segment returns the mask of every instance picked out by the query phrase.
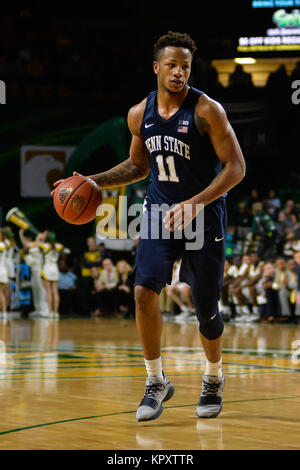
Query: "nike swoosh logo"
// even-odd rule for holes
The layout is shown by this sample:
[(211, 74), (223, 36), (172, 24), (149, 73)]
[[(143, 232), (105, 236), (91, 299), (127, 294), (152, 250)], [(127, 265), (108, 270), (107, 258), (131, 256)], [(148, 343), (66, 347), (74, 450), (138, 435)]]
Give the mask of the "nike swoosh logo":
[(148, 128), (154, 125), (154, 123), (150, 123), (152, 124), (145, 124), (145, 128)]
[(215, 237), (215, 241), (218, 242), (222, 240), (223, 240), (224, 237), (220, 238)]
[(216, 313), (215, 315), (214, 315), (209, 319), (213, 320), (216, 316)]

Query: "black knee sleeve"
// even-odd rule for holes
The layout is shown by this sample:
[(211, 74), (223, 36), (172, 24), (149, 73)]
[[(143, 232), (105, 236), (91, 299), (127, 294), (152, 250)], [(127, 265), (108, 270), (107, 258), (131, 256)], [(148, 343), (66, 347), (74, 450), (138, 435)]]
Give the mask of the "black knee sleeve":
[(224, 327), (224, 323), (223, 318), (220, 312), (215, 313), (209, 316), (205, 315), (201, 315), (197, 313), (197, 317), (199, 322), (199, 330), (202, 335), (206, 338), (210, 340), (214, 340), (218, 338), (223, 333)]

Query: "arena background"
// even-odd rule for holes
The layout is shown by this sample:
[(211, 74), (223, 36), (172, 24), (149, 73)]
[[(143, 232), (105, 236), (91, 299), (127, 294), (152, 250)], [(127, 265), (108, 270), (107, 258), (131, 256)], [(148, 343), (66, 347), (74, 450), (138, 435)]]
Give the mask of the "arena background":
[[(300, 57), (300, 50), (237, 52), (239, 37), (263, 35), (272, 24), (272, 13), (279, 8), (253, 8), (253, 1), (238, 2), (201, 2), (200, 10), (191, 2), (187, 8), (175, 4), (171, 7), (164, 2), (124, 2), (119, 6), (106, 4), (100, 11), (87, 2), (84, 9), (69, 2), (46, 5), (35, 2), (19, 5), (15, 2), (2, 6), (1, 25), (0, 79), (6, 83), (6, 105), (0, 108), (1, 137), (0, 166), (5, 183), (0, 186), (2, 225), (6, 213), (13, 206), (19, 207), (40, 230), (55, 226), (58, 240), (62, 238), (75, 254), (82, 251), (81, 241), (96, 229), (93, 223), (79, 227), (66, 224), (54, 213), (52, 198), (37, 189), (39, 177), (36, 166), (24, 172), (24, 160), (29, 146), (66, 147), (67, 154), (62, 164), (59, 156), (51, 154), (52, 162), (46, 164), (44, 172), (50, 192), (51, 184), (60, 174), (70, 175), (74, 169), (86, 175), (109, 168), (126, 156), (130, 141), (126, 120), (128, 109), (148, 94), (156, 85), (152, 67), (152, 47), (157, 38), (168, 30), (185, 31), (191, 34), (198, 46), (193, 66), (193, 84), (222, 103), (237, 134), (247, 163), (247, 174), (241, 185), (231, 191), (228, 200), (229, 216), (237, 203), (255, 187), (262, 192), (277, 188), (283, 201), (291, 196), (296, 202), (300, 199), (299, 184), (300, 173), (298, 153), (300, 105), (293, 104), (291, 82), (287, 82), (283, 88), (268, 91), (265, 86), (256, 86), (249, 94), (230, 92), (228, 85), (212, 89), (197, 69), (197, 64), (213, 62), (219, 73), (219, 80), (225, 75), (221, 72), (224, 59), (233, 71), (235, 57), (254, 57), (257, 61), (267, 59), (269, 69), (274, 71), (281, 63), (294, 64)], [(132, 200), (140, 200), (146, 186), (146, 182), (126, 189)], [(102, 127), (119, 141), (117, 149), (113, 141), (97, 140)], [(73, 153), (80, 148), (81, 158), (70, 158)], [(251, 77), (255, 82), (255, 70)], [(285, 8), (289, 13), (294, 8)]]
[[(33, 297), (42, 299), (43, 291), (39, 274), (17, 256), (16, 283), (12, 282), (10, 311), (6, 313), (0, 304), (0, 450), (81, 450), (100, 450), (115, 449), (100, 456), (107, 465), (107, 457), (129, 449), (146, 450), (152, 453), (167, 449), (177, 449), (180, 454), (196, 449), (202, 452), (195, 464), (212, 455), (200, 450), (299, 450), (300, 300), (296, 285), (300, 261), (285, 275), (292, 286), (285, 297), (289, 312), (279, 306), (277, 287), (272, 288), (259, 306), (251, 298), (246, 305), (232, 295), (221, 306), (225, 323), (222, 362), (226, 379), (223, 414), (212, 420), (196, 419), (195, 406), (199, 396), (206, 358), (199, 341), (198, 324), (194, 312), (183, 311), (178, 303), (171, 304), (168, 290), (160, 299), (164, 322), (162, 351), (165, 370), (176, 386), (175, 399), (168, 403), (161, 419), (145, 424), (136, 422), (135, 414), (145, 383), (143, 351), (138, 337), (133, 300), (122, 310), (121, 300), (103, 309), (94, 290), (95, 281), (86, 265), (112, 254), (98, 245), (94, 259), (86, 257), (87, 237), (95, 233), (95, 222), (82, 226), (69, 225), (56, 215), (50, 193), (54, 181), (73, 172), (88, 174), (105, 170), (127, 157), (130, 141), (126, 120), (128, 109), (157, 87), (152, 67), (153, 42), (169, 30), (189, 33), (197, 44), (190, 83), (222, 103), (240, 142), (247, 165), (246, 178), (228, 194), (229, 224), (233, 223), (240, 202), (247, 200), (252, 211), (251, 189), (257, 189), (262, 200), (272, 188), (277, 189), (282, 209), (289, 198), (300, 204), (299, 133), (300, 109), (300, 0), (264, 0), (180, 2), (150, 1), (96, 2), (17, 2), (12, 0), (1, 5), (0, 22), (0, 115), (0, 227), (6, 225), (6, 213), (17, 206), (38, 229), (55, 231), (59, 242), (65, 245), (60, 272), (73, 281), (61, 289), (59, 311), (37, 311)], [(235, 58), (250, 58), (242, 67), (251, 76), (254, 86), (231, 86), (230, 77), (236, 66)], [(129, 202), (142, 202), (148, 180), (126, 187)], [(277, 11), (277, 21), (293, 29), (293, 34), (279, 37), (276, 45), (268, 29), (277, 29), (272, 17)], [(297, 242), (283, 255), (289, 263), (300, 249), (299, 206), (297, 206)], [(262, 260), (258, 259), (255, 272), (272, 268), (273, 254), (264, 250)], [(244, 231), (236, 244), (236, 253), (247, 253), (250, 245)], [(240, 278), (239, 259), (232, 266), (229, 282)], [(21, 248), (18, 227), (11, 223), (17, 245)], [(23, 465), (27, 455), (33, 463), (32, 453), (18, 453)], [(136, 247), (132, 249), (126, 251), (133, 266)], [(123, 254), (112, 256), (114, 262), (126, 258)], [(34, 460), (46, 455), (35, 451)], [(274, 269), (281, 252), (274, 255)], [(257, 461), (257, 453), (248, 452), (247, 459), (252, 455)], [(257, 286), (257, 294), (268, 289)], [(267, 225), (261, 238), (270, 233)]]

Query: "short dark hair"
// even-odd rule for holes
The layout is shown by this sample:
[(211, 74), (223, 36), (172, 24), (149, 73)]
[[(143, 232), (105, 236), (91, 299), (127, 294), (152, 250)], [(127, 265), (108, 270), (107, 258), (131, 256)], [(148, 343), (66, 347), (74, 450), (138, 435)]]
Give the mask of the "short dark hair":
[(187, 33), (183, 33), (168, 31), (168, 33), (160, 37), (157, 41), (154, 46), (153, 55), (154, 60), (158, 60), (160, 50), (168, 46), (181, 47), (189, 49), (192, 55), (193, 55), (197, 48), (195, 43), (193, 39)]

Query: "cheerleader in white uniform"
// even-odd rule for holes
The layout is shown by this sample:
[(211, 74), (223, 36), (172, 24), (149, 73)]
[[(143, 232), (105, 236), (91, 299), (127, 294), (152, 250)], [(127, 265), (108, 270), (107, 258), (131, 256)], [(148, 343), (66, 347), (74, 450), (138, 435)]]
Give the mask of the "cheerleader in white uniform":
[(46, 294), (41, 275), (43, 263), (43, 254), (40, 245), (46, 239), (47, 232), (39, 233), (34, 241), (24, 236), (24, 231), (22, 228), (19, 232), (20, 239), (22, 243), (25, 253), (25, 262), (30, 266), (31, 272), (31, 288), (33, 301), (34, 311), (28, 315), (32, 318), (38, 317), (43, 318), (47, 318), (49, 315), (49, 309)]
[(0, 318), (5, 319), (7, 318), (7, 305), (5, 292), (8, 281), (8, 276), (6, 264), (6, 244), (5, 246), (3, 234), (0, 230), (0, 308), (1, 306)]
[(59, 272), (58, 264), (58, 260), (60, 255), (64, 250), (64, 246), (60, 243), (56, 242), (56, 237), (54, 232), (48, 232), (47, 238), (45, 243), (41, 243), (40, 246), (43, 252), (44, 260), (42, 270), (42, 276), (43, 282), (46, 292), (47, 299), (49, 310), (53, 316), (57, 318), (59, 317), (59, 312), (58, 314), (60, 300), (58, 288)]
[(8, 277), (8, 281), (6, 285), (5, 291), (7, 306), (8, 308), (11, 302), (11, 297), (10, 280), (14, 280), (16, 275), (15, 272), (15, 267), (14, 258), (15, 254), (19, 249), (16, 244), (12, 230), (8, 227), (4, 227), (3, 230), (4, 242), (6, 246), (6, 253), (5, 260), (7, 271)]

